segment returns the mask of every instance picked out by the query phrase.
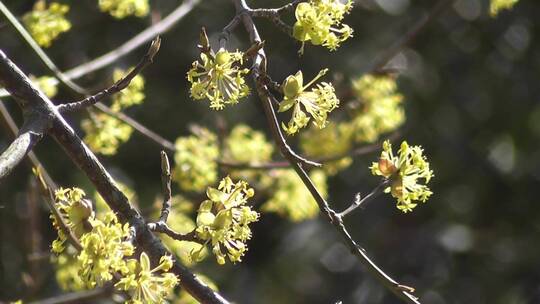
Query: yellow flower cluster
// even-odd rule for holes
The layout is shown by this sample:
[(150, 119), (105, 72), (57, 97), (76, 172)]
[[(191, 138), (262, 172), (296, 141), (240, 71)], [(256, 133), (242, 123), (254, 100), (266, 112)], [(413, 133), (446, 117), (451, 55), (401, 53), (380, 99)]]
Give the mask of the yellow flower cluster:
[(356, 136), (355, 140), (359, 142), (372, 142), (378, 139), (381, 134), (392, 131), (396, 129), (403, 124), (405, 117), (404, 111), (401, 105), (402, 104), (403, 96), (397, 92), (397, 85), (395, 79), (389, 76), (382, 76), (366, 75), (353, 82), (353, 88), (361, 104), (359, 108), (356, 112), (352, 122)]
[(65, 18), (65, 14), (69, 11), (69, 6), (54, 2), (53, 2), (47, 7), (45, 0), (38, 0), (35, 4), (32, 11), (29, 12), (23, 16), (23, 22), (32, 36), (40, 46), (47, 47), (51, 45), (52, 41), (56, 39), (61, 33), (66, 32), (71, 28), (71, 23)]
[(103, 221), (95, 219), (90, 220), (92, 227), (91, 232), (85, 234), (79, 239), (83, 249), (77, 257), (77, 262), (79, 269), (79, 274), (88, 287), (102, 286), (106, 282), (112, 280), (114, 273), (120, 273), (125, 274), (129, 272), (128, 264), (124, 258), (130, 256), (134, 253), (134, 248), (132, 244), (126, 240), (130, 234), (129, 226), (126, 222), (125, 226), (119, 223), (113, 212), (108, 212), (105, 216)]
[(118, 19), (121, 19), (130, 16), (143, 17), (148, 15), (150, 9), (148, 0), (99, 0), (98, 4), (101, 11), (107, 12), (112, 16)]
[(127, 302), (132, 304), (155, 303), (167, 303), (165, 300), (179, 281), (175, 275), (167, 272), (172, 268), (173, 264), (172, 256), (162, 256), (158, 266), (152, 269), (150, 265), (150, 260), (146, 253), (142, 252), (138, 261), (134, 259), (128, 260), (128, 272), (115, 286), (117, 289), (126, 291), (131, 295), (131, 300)]
[[(129, 85), (117, 94), (113, 95), (112, 100), (112, 104), (111, 109), (116, 112), (129, 107), (135, 105), (141, 104), (144, 100), (145, 96), (144, 91), (145, 81), (143, 77), (139, 74), (132, 79)], [(115, 69), (113, 73), (113, 79), (116, 83), (118, 81), (128, 73), (120, 69)]]
[[(304, 86), (303, 83), (303, 75), (301, 71), (297, 72), (296, 75), (291, 75), (286, 78), (282, 85), (284, 98), (279, 107), (279, 112), (284, 112), (293, 107), (292, 117), (286, 126), (283, 122), (282, 127), (287, 134), (291, 135), (296, 133), (308, 124), (312, 117), (314, 125), (320, 128), (326, 127), (328, 113), (338, 107), (339, 101), (335, 94), (335, 90), (331, 84), (323, 82), (310, 91), (305, 91), (321, 77), (326, 74), (328, 70), (324, 69), (311, 81)], [(310, 114), (310, 118), (306, 113)]]
[(173, 173), (173, 178), (178, 182), (180, 187), (185, 190), (196, 191), (203, 191), (209, 185), (214, 183), (217, 179), (217, 168), (216, 159), (219, 155), (219, 149), (216, 135), (207, 129), (203, 128), (198, 128), (193, 130), (195, 134), (191, 136), (183, 137), (178, 138), (175, 143), (176, 151), (174, 158), (176, 166)]
[(333, 51), (337, 49), (343, 41), (347, 40), (353, 34), (353, 30), (347, 25), (342, 23), (344, 16), (349, 13), (352, 8), (353, 0), (347, 0), (345, 4), (340, 0), (312, 0), (298, 4), (295, 13), (296, 21), (293, 28), (293, 37), (302, 42), (309, 41), (314, 45), (322, 45)]
[(489, 13), (491, 17), (496, 17), (501, 10), (510, 9), (520, 0), (491, 0), (489, 9)]
[(91, 118), (82, 120), (81, 123), (82, 128), (86, 134), (84, 138), (85, 143), (95, 152), (105, 155), (114, 155), (117, 151), (120, 145), (128, 141), (133, 131), (132, 127), (120, 121), (120, 120), (105, 113), (96, 113), (98, 114), (93, 114)]
[[(297, 222), (316, 217), (319, 212), (318, 206), (311, 194), (297, 175), (293, 169), (284, 169), (282, 170), (273, 170), (271, 173), (277, 182), (272, 190), (270, 199), (262, 206), (261, 210), (267, 212), (274, 212), (291, 220)], [(327, 196), (326, 176), (323, 171), (318, 169), (311, 171), (309, 175), (314, 184), (323, 196)]]
[[(172, 268), (173, 262), (172, 258), (168, 256), (161, 257), (160, 264), (154, 269), (150, 269), (150, 262), (146, 253), (142, 252), (139, 260), (128, 258), (134, 254), (135, 249), (130, 240), (131, 232), (129, 224), (121, 225), (112, 211), (105, 211), (102, 219), (95, 218), (90, 202), (84, 199), (84, 192), (76, 187), (69, 189), (60, 189), (55, 192), (56, 205), (68, 227), (79, 240), (82, 250), (77, 254), (72, 246), (65, 250), (58, 250), (61, 246), (53, 246), (53, 251), (61, 254), (56, 258), (57, 272), (57, 280), (64, 289), (75, 290), (88, 289), (103, 285), (117, 276), (120, 280), (114, 285), (116, 289), (128, 292), (132, 298), (128, 303), (164, 303), (169, 294), (178, 283), (178, 278), (174, 274), (166, 272)], [(59, 236), (65, 240), (65, 236), (55, 221)], [(77, 229), (82, 221), (82, 229)]]
[[(218, 264), (224, 265), (227, 257), (233, 263), (241, 261), (241, 258), (247, 250), (246, 241), (251, 238), (251, 231), (249, 224), (258, 220), (259, 214), (246, 205), (248, 199), (254, 196), (254, 191), (245, 181), (239, 181), (235, 183), (227, 176), (219, 184), (217, 189), (209, 187), (207, 190), (207, 196), (209, 199), (201, 203), (198, 211), (196, 232), (198, 237), (203, 240), (212, 247), (212, 251), (216, 258)], [(192, 256), (193, 260), (198, 261), (201, 251), (192, 251)]]
[(208, 98), (210, 101), (210, 108), (216, 110), (222, 110), (226, 105), (237, 104), (239, 100), (249, 94), (249, 88), (245, 82), (244, 77), (250, 70), (238, 67), (243, 63), (244, 54), (238, 51), (234, 52), (230, 52), (224, 49), (220, 49), (215, 55), (212, 51), (205, 53), (201, 53), (201, 60), (193, 62), (192, 67), (187, 74), (187, 78), (191, 85), (190, 93), (193, 99), (198, 100)]
[(403, 141), (396, 157), (393, 153), (391, 145), (389, 141), (385, 141), (383, 145), (383, 151), (378, 162), (374, 162), (370, 168), (373, 175), (383, 176), (391, 182), (390, 186), (385, 189), (385, 193), (391, 193), (392, 196), (397, 199), (397, 208), (404, 212), (412, 211), (412, 209), (418, 205), (415, 201), (425, 202), (432, 194), (429, 188), (425, 185), (418, 183), (420, 178), (426, 185), (433, 176), (433, 172), (430, 168), (425, 156), (423, 154), (423, 149), (419, 146), (409, 146), (406, 141)]
[[(310, 128), (301, 134), (300, 146), (308, 158), (313, 159), (323, 159), (329, 157), (334, 157), (346, 155), (352, 148), (352, 139), (354, 135), (354, 130), (350, 124), (344, 123), (330, 123), (328, 126), (321, 130), (314, 128)], [(352, 163), (352, 157), (342, 157), (342, 158), (329, 162), (324, 162), (323, 170), (330, 175), (334, 175), (346, 168)]]

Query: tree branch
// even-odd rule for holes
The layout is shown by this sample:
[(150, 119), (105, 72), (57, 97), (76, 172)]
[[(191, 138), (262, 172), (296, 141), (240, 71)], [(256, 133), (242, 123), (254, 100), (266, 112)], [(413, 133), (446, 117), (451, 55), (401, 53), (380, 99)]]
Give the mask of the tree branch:
[[(369, 272), (374, 276), (389, 290), (401, 299), (408, 303), (419, 303), (416, 297), (412, 295), (409, 291), (382, 271), (366, 254), (362, 248), (354, 241), (344, 225), (340, 217), (331, 209), (326, 201), (321, 195), (298, 160), (288, 153), (285, 149), (281, 148), (280, 150), (284, 156), (290, 163), (312, 195), (317, 203), (322, 213), (325, 214), (329, 222), (333, 225), (353, 254), (356, 255)], [(266, 116), (275, 139), (278, 143), (283, 142), (283, 139), (279, 137), (279, 132), (276, 132), (276, 118), (272, 106), (272, 95), (264, 84), (259, 80), (259, 76), (266, 71), (260, 68), (266, 57), (262, 48), (253, 59), (253, 76), (259, 97), (261, 99)], [(242, 21), (252, 44), (261, 40), (251, 16), (244, 14), (242, 17)], [(243, 10), (249, 9), (244, 0), (232, 0), (236, 6), (237, 13)]]
[(161, 210), (161, 214), (159, 220), (161, 222), (166, 223), (170, 212), (171, 206), (172, 193), (171, 188), (171, 173), (169, 161), (167, 155), (165, 151), (161, 151), (161, 170), (162, 174), (161, 176), (163, 196), (164, 195), (163, 201), (163, 205)]
[[(137, 231), (137, 242), (148, 254), (151, 260), (155, 263), (164, 255), (171, 255), (165, 248), (159, 239), (155, 237), (147, 227), (145, 221), (136, 209), (132, 206), (127, 198), (120, 190), (112, 178), (92, 152), (75, 133), (47, 97), (37, 90), (31, 82), (7, 57), (4, 53), (0, 50), (0, 83), (4, 84), (10, 95), (27, 102), (18, 104), (24, 109), (29, 108), (51, 118), (52, 126), (49, 133), (62, 147), (75, 164), (84, 172), (113, 211), (115, 211), (122, 222), (128, 222)], [(171, 271), (178, 276), (184, 288), (196, 299), (204, 303), (229, 303), (224, 298), (198, 279), (184, 266), (176, 260)]]
[(101, 91), (94, 95), (73, 103), (62, 104), (58, 106), (58, 110), (62, 113), (75, 111), (86, 108), (119, 92), (127, 87), (130, 83), (142, 70), (153, 62), (153, 59), (159, 50), (161, 41), (160, 37), (158, 35), (153, 41), (148, 51), (134, 68), (125, 76), (119, 80), (110, 87)]

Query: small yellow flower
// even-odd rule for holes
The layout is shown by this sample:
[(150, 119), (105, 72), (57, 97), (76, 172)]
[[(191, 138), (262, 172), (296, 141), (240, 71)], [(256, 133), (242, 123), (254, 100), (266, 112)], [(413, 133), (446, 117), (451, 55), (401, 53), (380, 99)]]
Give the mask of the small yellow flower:
[(166, 272), (172, 268), (173, 262), (171, 256), (165, 256), (161, 257), (159, 265), (152, 269), (150, 265), (150, 261), (148, 255), (144, 252), (142, 252), (138, 261), (133, 259), (129, 260), (128, 266), (129, 270), (127, 275), (122, 278), (119, 282), (115, 284), (116, 288), (129, 292), (132, 298), (128, 303), (166, 303), (166, 299), (179, 282), (178, 278), (172, 273)]
[(433, 176), (433, 172), (430, 168), (426, 158), (423, 154), (423, 149), (419, 146), (409, 146), (406, 141), (403, 141), (396, 157), (394, 156), (391, 145), (389, 141), (383, 142), (383, 150), (378, 162), (374, 162), (370, 168), (373, 175), (382, 176), (390, 180), (390, 186), (385, 189), (385, 193), (391, 193), (392, 196), (397, 199), (397, 208), (404, 212), (412, 211), (412, 209), (418, 205), (413, 201), (418, 201), (425, 202), (433, 194), (426, 185), (418, 184), (420, 178), (427, 184)]
[[(212, 247), (212, 251), (216, 257), (218, 264), (224, 264), (227, 257), (233, 263), (241, 261), (241, 258), (247, 250), (246, 241), (251, 238), (251, 231), (249, 224), (258, 220), (259, 214), (250, 207), (245, 205), (248, 199), (254, 196), (254, 191), (245, 181), (239, 181), (235, 183), (227, 176), (219, 184), (217, 189), (209, 187), (206, 196), (210, 199), (201, 203), (198, 211), (196, 232), (198, 237), (203, 240)], [(201, 251), (195, 251), (191, 253), (194, 260), (198, 260)]]
[(303, 2), (298, 5), (295, 12), (296, 21), (293, 28), (293, 36), (298, 40), (302, 42), (309, 41), (314, 45), (322, 45), (333, 51), (337, 49), (341, 43), (352, 36), (353, 30), (347, 25), (341, 23), (345, 15), (349, 13), (352, 8), (353, 1), (349, 0), (345, 3), (339, 0), (312, 0), (307, 2)]
[(125, 257), (131, 256), (134, 252), (134, 247), (127, 239), (130, 235), (130, 228), (129, 224), (120, 224), (113, 212), (108, 212), (104, 217), (103, 221), (96, 219), (91, 219), (90, 222), (92, 226), (91, 232), (85, 233), (80, 239), (82, 250), (77, 257), (77, 262), (79, 266), (79, 274), (81, 278), (86, 284), (88, 288), (93, 288), (97, 286), (101, 286), (112, 279), (114, 273), (128, 274), (129, 270)]
[[(299, 129), (305, 127), (313, 117), (313, 124), (320, 128), (324, 128), (327, 122), (327, 114), (339, 106), (339, 100), (335, 94), (335, 90), (331, 84), (324, 82), (317, 84), (315, 88), (310, 91), (305, 91), (321, 77), (326, 74), (328, 70), (324, 69), (311, 81), (304, 86), (303, 83), (303, 75), (301, 71), (287, 77), (282, 85), (284, 94), (284, 98), (279, 107), (279, 112), (283, 112), (293, 108), (292, 117), (286, 126), (283, 122), (282, 127), (287, 134), (291, 135), (297, 133)], [(310, 118), (305, 112), (310, 113)]]
[(237, 104), (239, 100), (249, 94), (249, 88), (245, 82), (244, 77), (250, 70), (240, 68), (243, 62), (244, 54), (238, 51), (234, 52), (230, 52), (224, 49), (221, 49), (215, 54), (211, 51), (207, 53), (201, 53), (201, 57), (200, 61), (194, 61), (192, 67), (187, 74), (187, 78), (191, 85), (190, 93), (193, 99), (198, 100), (208, 98), (210, 101), (210, 108), (217, 110), (223, 109), (226, 105)]
[(53, 2), (47, 7), (45, 0), (38, 0), (35, 4), (33, 10), (23, 16), (23, 22), (32, 36), (40, 46), (47, 47), (51, 45), (52, 41), (56, 39), (61, 33), (66, 32), (71, 28), (71, 23), (65, 18), (65, 14), (69, 11), (69, 6), (54, 2)]
[(128, 16), (145, 17), (149, 12), (149, 0), (99, 0), (98, 4), (101, 11), (110, 13), (110, 15), (118, 19), (124, 18)]

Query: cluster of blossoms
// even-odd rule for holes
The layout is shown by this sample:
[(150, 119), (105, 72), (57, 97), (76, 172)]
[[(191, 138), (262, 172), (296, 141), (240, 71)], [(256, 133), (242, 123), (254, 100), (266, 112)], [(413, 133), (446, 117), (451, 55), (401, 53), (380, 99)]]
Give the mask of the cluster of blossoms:
[(134, 248), (132, 244), (126, 240), (130, 235), (130, 229), (128, 224), (123, 225), (119, 223), (113, 212), (107, 212), (103, 221), (96, 219), (89, 219), (93, 230), (81, 236), (80, 241), (82, 249), (77, 258), (77, 262), (79, 269), (79, 274), (88, 287), (103, 286), (103, 284), (113, 279), (114, 272), (124, 274), (129, 273), (128, 264), (125, 257), (131, 256), (134, 252)]
[(366, 75), (353, 82), (353, 89), (361, 104), (354, 117), (352, 123), (355, 130), (355, 140), (359, 142), (372, 142), (378, 139), (381, 134), (392, 131), (402, 125), (405, 119), (404, 111), (401, 105), (402, 104), (403, 96), (397, 92), (397, 85), (395, 79), (389, 76), (380, 76)]
[[(254, 191), (245, 181), (239, 181), (234, 183), (228, 176), (221, 180), (217, 189), (209, 187), (207, 190), (207, 196), (209, 199), (202, 202), (198, 210), (196, 231), (198, 238), (204, 241), (212, 247), (212, 251), (216, 258), (218, 264), (225, 264), (226, 257), (233, 263), (241, 261), (241, 258), (247, 250), (245, 242), (251, 238), (251, 231), (249, 224), (258, 220), (259, 214), (246, 205), (248, 199), (254, 196)], [(199, 261), (200, 251), (192, 251), (192, 260)]]
[[(297, 222), (316, 217), (319, 212), (318, 205), (299, 177), (294, 170), (274, 170), (270, 173), (276, 180), (275, 188), (272, 189), (270, 199), (262, 206), (261, 210), (267, 212), (274, 212), (291, 220)], [(323, 196), (327, 195), (326, 174), (321, 170), (312, 170), (309, 175), (314, 184)]]
[[(128, 86), (112, 97), (112, 102), (111, 109), (116, 112), (129, 107), (135, 105), (141, 104), (144, 100), (145, 96), (144, 92), (145, 80), (141, 75), (136, 75), (130, 82)], [(113, 78), (114, 82), (121, 80), (127, 73), (124, 71), (119, 69), (115, 69), (113, 73)]]
[(396, 157), (393, 153), (391, 145), (389, 141), (383, 142), (383, 151), (378, 162), (374, 162), (370, 168), (373, 175), (382, 176), (390, 181), (390, 186), (385, 189), (385, 193), (391, 193), (392, 196), (397, 199), (397, 208), (404, 212), (412, 211), (412, 209), (418, 205), (415, 201), (425, 202), (432, 194), (429, 188), (425, 185), (419, 183), (419, 179), (422, 179), (426, 185), (433, 176), (433, 172), (430, 168), (425, 156), (423, 154), (423, 149), (419, 146), (409, 146), (406, 141), (403, 141)]
[(219, 149), (217, 140), (217, 136), (206, 128), (198, 128), (193, 130), (195, 134), (191, 136), (183, 137), (178, 138), (175, 143), (176, 151), (174, 158), (177, 165), (173, 173), (173, 178), (178, 182), (180, 187), (185, 190), (196, 191), (203, 191), (209, 185), (214, 183), (217, 179), (217, 165), (215, 161), (219, 154)]
[[(308, 158), (313, 159), (318, 159), (328, 157), (335, 157), (345, 155), (352, 147), (352, 140), (354, 133), (354, 129), (349, 123), (330, 123), (328, 126), (321, 130), (315, 128), (311, 128), (302, 133), (300, 139), (300, 146)], [(324, 163), (323, 168), (327, 174), (334, 175), (346, 168), (352, 163), (352, 157), (342, 157), (334, 161)]]
[(54, 39), (55, 39), (62, 33), (68, 31), (71, 27), (71, 23), (65, 18), (65, 14), (69, 11), (69, 6), (54, 2), (53, 2), (47, 7), (45, 0), (38, 0), (35, 4), (32, 11), (29, 12), (23, 16), (23, 21), (26, 27), (32, 36), (40, 46), (49, 47)]
[[(313, 118), (313, 124), (320, 128), (326, 127), (328, 113), (338, 107), (339, 101), (335, 94), (335, 90), (331, 84), (324, 82), (318, 84), (310, 91), (306, 91), (309, 87), (321, 77), (329, 70), (324, 69), (311, 81), (307, 84), (303, 86), (303, 75), (301, 71), (287, 77), (282, 84), (284, 98), (279, 107), (279, 112), (283, 112), (293, 108), (292, 116), (287, 125), (282, 124), (282, 128), (290, 135), (297, 133), (302, 128), (308, 124), (311, 118)], [(310, 115), (309, 117), (306, 112)]]
[[(60, 254), (55, 260), (58, 268), (57, 277), (63, 288), (76, 290), (93, 288), (111, 281), (116, 275), (120, 279), (115, 285), (116, 289), (128, 292), (131, 297), (130, 303), (165, 303), (164, 300), (177, 284), (178, 280), (174, 274), (166, 272), (172, 267), (173, 262), (171, 257), (163, 255), (157, 268), (151, 269), (148, 256), (143, 252), (138, 260), (129, 257), (134, 254), (135, 249), (129, 240), (131, 233), (129, 224), (120, 224), (112, 211), (105, 211), (102, 219), (98, 219), (93, 212), (90, 202), (84, 198), (84, 192), (77, 188), (61, 189), (55, 192), (57, 206), (65, 223), (79, 241), (81, 249), (78, 255), (72, 247), (64, 248), (63, 244), (53, 244), (53, 252)], [(54, 221), (55, 225), (58, 230), (59, 238), (65, 242), (66, 237), (58, 226), (58, 222)]]
[(165, 300), (170, 292), (179, 282), (177, 277), (173, 274), (167, 272), (173, 267), (173, 259), (169, 256), (162, 256), (158, 266), (152, 269), (149, 258), (144, 251), (140, 256), (139, 260), (131, 259), (128, 262), (128, 269), (127, 273), (115, 286), (117, 289), (126, 291), (131, 295), (131, 300), (127, 302), (132, 304), (155, 303), (167, 303)]
[(99, 113), (95, 114), (92, 114), (91, 118), (81, 120), (81, 126), (85, 133), (84, 141), (94, 152), (106, 155), (114, 155), (117, 151), (120, 145), (128, 141), (133, 131), (132, 127), (120, 121), (120, 120), (105, 113)]
[(494, 17), (498, 15), (498, 14), (501, 10), (510, 9), (520, 0), (491, 0), (489, 9), (489, 13), (491, 17)]
[(107, 12), (115, 18), (120, 19), (130, 16), (142, 17), (146, 16), (149, 12), (149, 0), (99, 0), (98, 4), (101, 11)]
[(238, 51), (234, 52), (230, 52), (224, 49), (221, 49), (216, 53), (210, 50), (207, 52), (202, 52), (200, 61), (194, 61), (192, 67), (187, 74), (187, 78), (191, 85), (190, 93), (193, 99), (198, 100), (208, 98), (210, 101), (210, 108), (217, 110), (223, 109), (226, 105), (233, 104), (237, 104), (239, 100), (249, 94), (249, 88), (245, 82), (244, 77), (250, 70), (241, 67), (243, 60), (244, 54)]
[(345, 4), (339, 0), (311, 0), (308, 2), (303, 2), (298, 5), (295, 12), (296, 20), (293, 29), (293, 37), (302, 42), (309, 41), (314, 45), (322, 45), (331, 50), (335, 50), (339, 47), (340, 43), (352, 36), (353, 30), (347, 25), (342, 23), (344, 16), (349, 13), (352, 8), (353, 0), (347, 0)]

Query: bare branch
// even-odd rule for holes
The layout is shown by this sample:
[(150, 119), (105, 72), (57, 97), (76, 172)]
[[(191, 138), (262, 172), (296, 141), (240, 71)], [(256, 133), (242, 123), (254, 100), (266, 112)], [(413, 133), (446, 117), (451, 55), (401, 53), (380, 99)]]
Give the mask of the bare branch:
[[(299, 161), (285, 150), (281, 149), (282, 154), (290, 163), (312, 195), (317, 203), (322, 213), (325, 214), (328, 220), (342, 237), (344, 241), (351, 251), (370, 272), (376, 278), (389, 290), (401, 299), (409, 303), (419, 303), (416, 297), (412, 295), (409, 291), (403, 289), (400, 284), (386, 274), (369, 258), (361, 247), (354, 241), (344, 225), (340, 217), (331, 209), (326, 201), (321, 195), (311, 180)], [(276, 121), (275, 114), (272, 107), (272, 96), (267, 87), (259, 81), (260, 70), (259, 68), (265, 59), (264, 51), (262, 48), (254, 58), (253, 75), (259, 97), (263, 103), (263, 107), (273, 134), (278, 143), (282, 142), (276, 131)], [(250, 37), (250, 41), (253, 43), (261, 40), (256, 27), (250, 15), (243, 14), (242, 18), (243, 24)], [(238, 12), (249, 8), (244, 0), (232, 0)]]
[(174, 152), (176, 149), (174, 143), (164, 138), (155, 132), (151, 130), (134, 119), (127, 115), (122, 112), (118, 112), (114, 111), (104, 104), (100, 102), (95, 104), (96, 108), (105, 113), (118, 119), (134, 128), (137, 131), (144, 136), (153, 141), (170, 152)]
[(383, 190), (389, 185), (390, 181), (391, 180), (385, 179), (380, 183), (380, 184), (371, 191), (368, 195), (363, 198), (362, 198), (360, 193), (357, 193), (355, 200), (347, 209), (337, 214), (340, 218), (342, 218), (346, 216), (352, 212), (353, 211), (362, 206), (365, 206), (365, 202), (366, 203), (373, 199), (377, 196), (382, 193), (382, 189)]
[(171, 206), (171, 199), (172, 195), (171, 190), (171, 173), (169, 161), (167, 155), (165, 151), (161, 151), (161, 171), (162, 173), (161, 177), (162, 185), (163, 196), (164, 194), (163, 204), (159, 221), (165, 223), (167, 222), (168, 216), (170, 212)]
[(125, 76), (119, 80), (110, 87), (94, 95), (77, 102), (58, 105), (58, 110), (62, 113), (75, 111), (86, 108), (99, 102), (126, 88), (130, 83), (142, 70), (153, 62), (153, 59), (159, 50), (161, 40), (158, 35), (153, 41), (148, 51), (134, 68)]
[(33, 129), (28, 126), (28, 122), (25, 122), (21, 131), (15, 139), (10, 145), (0, 156), (0, 180), (1, 180), (12, 172), (12, 171), (22, 160), (29, 153), (36, 143), (40, 140), (43, 135), (44, 129), (45, 129), (43, 125), (40, 129)]
[(200, 244), (204, 244), (204, 240), (199, 239), (195, 231), (185, 234), (183, 234), (176, 232), (169, 227), (165, 222), (159, 222), (153, 223), (149, 223), (148, 225), (148, 229), (154, 232), (162, 233), (167, 235), (173, 239), (179, 241), (186, 241), (195, 242)]
[[(42, 93), (38, 91), (27, 77), (0, 51), (0, 84), (4, 84), (10, 93), (18, 99), (27, 101), (18, 103), (22, 108), (37, 111), (52, 120), (52, 127), (48, 132), (62, 147), (75, 164), (84, 172), (113, 211), (115, 211), (122, 222), (128, 222), (136, 231), (138, 245), (147, 252), (152, 262), (156, 263), (164, 255), (170, 255), (159, 239), (157, 239), (147, 227), (145, 221), (137, 210), (132, 206), (127, 198), (121, 191), (109, 174), (93, 153), (74, 132), (50, 101)], [(176, 260), (171, 271), (178, 276), (183, 283), (183, 287), (196, 299), (204, 303), (229, 303), (224, 298), (198, 279), (192, 272)]]
[[(128, 54), (142, 45), (150, 41), (157, 36), (166, 32), (179, 22), (185, 16), (194, 9), (201, 0), (185, 0), (181, 5), (159, 22), (149, 27), (115, 49), (95, 59), (69, 70), (64, 73), (51, 69), (58, 79), (71, 80), (76, 79), (107, 66), (115, 62), (120, 58)], [(34, 49), (40, 58), (49, 68), (50, 65), (46, 62), (53, 62), (35, 42), (32, 44), (38, 47)], [(20, 30), (20, 34), (33, 40), (32, 38), (17, 19), (9, 19), (12, 24)], [(0, 90), (0, 97), (4, 97), (10, 95), (4, 90)], [(3, 13), (13, 16), (4, 5)], [(58, 80), (55, 79), (54, 85), (58, 84)]]

